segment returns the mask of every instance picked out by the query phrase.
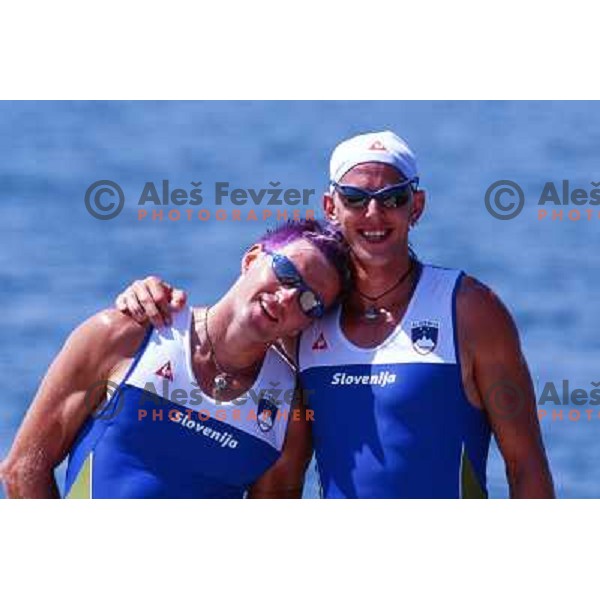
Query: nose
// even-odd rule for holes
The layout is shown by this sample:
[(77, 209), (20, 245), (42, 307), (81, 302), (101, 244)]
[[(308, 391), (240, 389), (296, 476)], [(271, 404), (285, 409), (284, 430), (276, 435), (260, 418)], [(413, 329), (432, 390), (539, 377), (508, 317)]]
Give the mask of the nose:
[(277, 292), (277, 295), (279, 303), (288, 308), (290, 304), (295, 301), (295, 298), (298, 292), (297, 288), (282, 286), (281, 285)]
[(292, 287), (284, 287), (282, 286), (277, 293), (279, 304), (283, 312), (289, 316), (293, 316), (294, 320), (299, 318), (304, 315), (298, 300), (300, 292), (299, 289)]
[(365, 217), (371, 217), (381, 213), (382, 208), (378, 202), (374, 198), (370, 198), (366, 207)]

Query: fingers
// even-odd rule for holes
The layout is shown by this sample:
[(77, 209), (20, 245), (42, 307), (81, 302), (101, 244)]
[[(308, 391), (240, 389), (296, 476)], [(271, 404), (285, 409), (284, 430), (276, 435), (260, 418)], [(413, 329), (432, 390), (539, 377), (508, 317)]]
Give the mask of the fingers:
[(122, 305), (124, 308), (124, 312), (126, 312), (136, 321), (141, 324), (145, 324), (148, 320), (148, 316), (140, 301), (138, 294), (141, 293), (142, 297), (148, 296), (148, 294), (140, 291), (140, 288), (144, 286), (142, 281), (136, 281), (131, 285), (119, 296), (117, 308), (121, 309)]
[(139, 323), (144, 324), (149, 320), (156, 327), (162, 327), (166, 325), (170, 325), (172, 321), (171, 312), (181, 310), (187, 301), (186, 293), (181, 290), (173, 290), (172, 286), (155, 276), (150, 276), (143, 280), (137, 280), (118, 296), (115, 302), (117, 309), (127, 313)]
[[(170, 305), (172, 297), (173, 287), (156, 277), (152, 276), (145, 279), (146, 289), (150, 297), (148, 301), (148, 307), (153, 302), (156, 313), (156, 322), (148, 311), (151, 322), (156, 326), (162, 326), (158, 324), (161, 320), (163, 324), (170, 325), (172, 320), (171, 317), (171, 309)], [(141, 303), (146, 309), (146, 304)], [(141, 301), (142, 299), (138, 297)]]
[(143, 311), (145, 315), (155, 327), (162, 327), (170, 323), (170, 317), (169, 304), (171, 293), (171, 288), (156, 277), (149, 277), (143, 280), (135, 282), (133, 286), (139, 307)]
[(171, 309), (176, 312), (182, 309), (186, 305), (187, 299), (187, 295), (185, 291), (178, 289), (173, 289), (172, 292), (170, 306)]
[(116, 299), (115, 302), (115, 306), (119, 311), (124, 312), (128, 312), (127, 309), (126, 301), (123, 294), (119, 294)]

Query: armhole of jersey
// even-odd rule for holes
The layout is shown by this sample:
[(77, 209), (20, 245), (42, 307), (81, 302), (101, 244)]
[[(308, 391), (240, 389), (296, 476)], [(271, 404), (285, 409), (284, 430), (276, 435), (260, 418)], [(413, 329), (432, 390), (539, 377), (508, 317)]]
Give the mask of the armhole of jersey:
[(459, 484), (460, 496), (461, 499), (487, 499), (488, 497), (487, 493), (479, 481), (476, 472), (470, 459), (464, 443), (463, 441), (461, 453)]
[(319, 499), (325, 499), (324, 493), (324, 489), (323, 487), (321, 474), (318, 461), (316, 459), (316, 453), (312, 453), (315, 460), (315, 475), (317, 479), (317, 491)]
[(457, 295), (460, 285), (465, 274), (462, 270), (456, 278), (452, 295), (452, 319), (453, 331), (454, 345), (455, 359), (462, 379), (462, 368), (460, 356), (459, 340), (457, 318)]
[(296, 336), (295, 337), (294, 352), (292, 358), (296, 367), (295, 372), (296, 377), (300, 370), (300, 353), (301, 333)]
[[(89, 499), (93, 498), (93, 461), (95, 449), (106, 431), (106, 426), (100, 432), (99, 436), (93, 443), (81, 465), (70, 486), (64, 497), (68, 499)], [(89, 434), (90, 423), (89, 419), (102, 417), (104, 421), (104, 426), (108, 424), (107, 415), (108, 411), (112, 410), (114, 416), (114, 411), (119, 402), (119, 397), (123, 387), (137, 365), (143, 354), (149, 341), (154, 328), (150, 327), (146, 333), (135, 354), (131, 364), (117, 386), (115, 391), (106, 406), (102, 409), (101, 413), (94, 416), (90, 415), (86, 424), (80, 430), (72, 446), (71, 451), (76, 447), (83, 436)], [(69, 469), (71, 466), (72, 454), (69, 459)], [(68, 482), (68, 474), (67, 472), (65, 487)]]
[(87, 456), (68, 492), (65, 496), (65, 499), (93, 499), (92, 490), (93, 455), (93, 451), (92, 450)]
[(119, 385), (119, 391), (121, 387), (125, 384), (133, 372), (140, 360), (147, 346), (153, 331), (154, 331), (154, 327), (150, 327), (146, 333), (138, 349), (135, 354), (132, 362), (121, 381)]
[(294, 373), (294, 398), (297, 398), (301, 408), (307, 409), (308, 407), (304, 394), (304, 392), (300, 376), (300, 372), (299, 370)]
[(110, 400), (97, 417), (100, 416), (108, 420), (108, 411), (112, 410), (114, 416), (114, 411), (118, 404), (120, 395), (124, 386), (139, 362), (147, 346), (153, 331), (155, 327), (150, 327), (146, 333), (134, 356), (132, 361), (125, 374), (120, 380)]
[[(287, 417), (284, 422), (283, 428), (284, 428), (282, 444), (281, 447), (280, 452), (282, 452), (287, 438), (290, 422), (292, 418), (293, 411), (299, 409), (306, 408), (306, 403), (305, 405), (303, 394), (300, 394), (301, 387), (300, 378), (300, 371), (296, 367), (296, 370), (292, 370), (292, 376), (291, 380), (294, 387), (292, 398), (292, 401), (290, 402)], [(283, 404), (285, 404), (285, 400), (283, 400)]]

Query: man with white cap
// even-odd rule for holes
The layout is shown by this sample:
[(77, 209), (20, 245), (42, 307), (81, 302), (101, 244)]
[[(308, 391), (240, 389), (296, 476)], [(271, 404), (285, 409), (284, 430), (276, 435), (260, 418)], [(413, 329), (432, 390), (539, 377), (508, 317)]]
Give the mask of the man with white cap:
[[(310, 408), (314, 411), (313, 440), (324, 498), (422, 498), (486, 497), (486, 466), (490, 435), (494, 434), (505, 462), (511, 497), (553, 497), (554, 492), (538, 422), (532, 383), (512, 317), (496, 295), (485, 285), (459, 271), (422, 264), (409, 247), (409, 231), (423, 215), (426, 194), (420, 188), (416, 158), (406, 142), (389, 130), (357, 136), (338, 144), (330, 160), (330, 188), (323, 198), (326, 217), (338, 226), (351, 247), (355, 286), (343, 303), (301, 334), (298, 350), (300, 378), (305, 389), (310, 390)], [(134, 287), (121, 297), (122, 306), (139, 306)], [(158, 281), (146, 282), (151, 296), (158, 298), (162, 290)], [(149, 301), (151, 311), (169, 312), (165, 294), (160, 307)]]

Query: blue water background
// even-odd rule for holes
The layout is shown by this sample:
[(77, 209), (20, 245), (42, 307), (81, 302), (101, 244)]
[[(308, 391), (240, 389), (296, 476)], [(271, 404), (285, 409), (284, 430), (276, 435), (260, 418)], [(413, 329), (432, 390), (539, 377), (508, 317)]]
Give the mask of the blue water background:
[[(600, 103), (525, 102), (1, 102), (0, 107), (0, 305), (2, 309), (2, 337), (0, 352), (3, 392), (0, 402), (0, 456), (4, 456), (48, 365), (75, 324), (111, 302), (117, 292), (133, 279), (154, 272), (190, 291), (193, 303), (212, 303), (236, 279), (241, 253), (269, 222), (136, 220), (137, 202), (145, 182), (169, 179), (173, 186), (191, 189), (190, 181), (203, 181), (204, 208), (215, 210), (211, 189), (217, 181), (231, 181), (231, 187), (268, 187), (270, 181), (281, 181), (281, 187), (316, 188), (311, 207), (317, 209), (326, 180), (329, 152), (340, 139), (367, 130), (391, 128), (408, 139), (418, 155), (423, 185), (429, 193), (426, 212), (412, 239), (420, 258), (446, 266), (459, 267), (490, 285), (513, 311), (538, 391), (548, 381), (570, 380), (570, 386), (592, 390), (592, 382), (600, 382), (598, 320), (600, 256), (598, 207), (592, 221), (538, 221), (536, 203), (545, 182), (568, 180), (587, 189), (600, 180)], [(558, 493), (562, 497), (600, 497), (600, 421), (597, 407), (586, 405), (580, 410), (593, 409), (593, 420), (569, 421), (565, 407), (562, 421), (545, 418), (541, 424)], [(529, 200), (519, 218), (507, 221), (492, 219), (482, 202), (488, 185), (503, 178), (519, 182)], [(92, 219), (82, 201), (87, 187), (99, 179), (116, 180), (128, 199), (121, 215), (110, 222)], [(491, 497), (508, 496), (502, 459), (494, 446), (488, 468)], [(312, 470), (304, 493), (315, 496), (315, 479)]]

